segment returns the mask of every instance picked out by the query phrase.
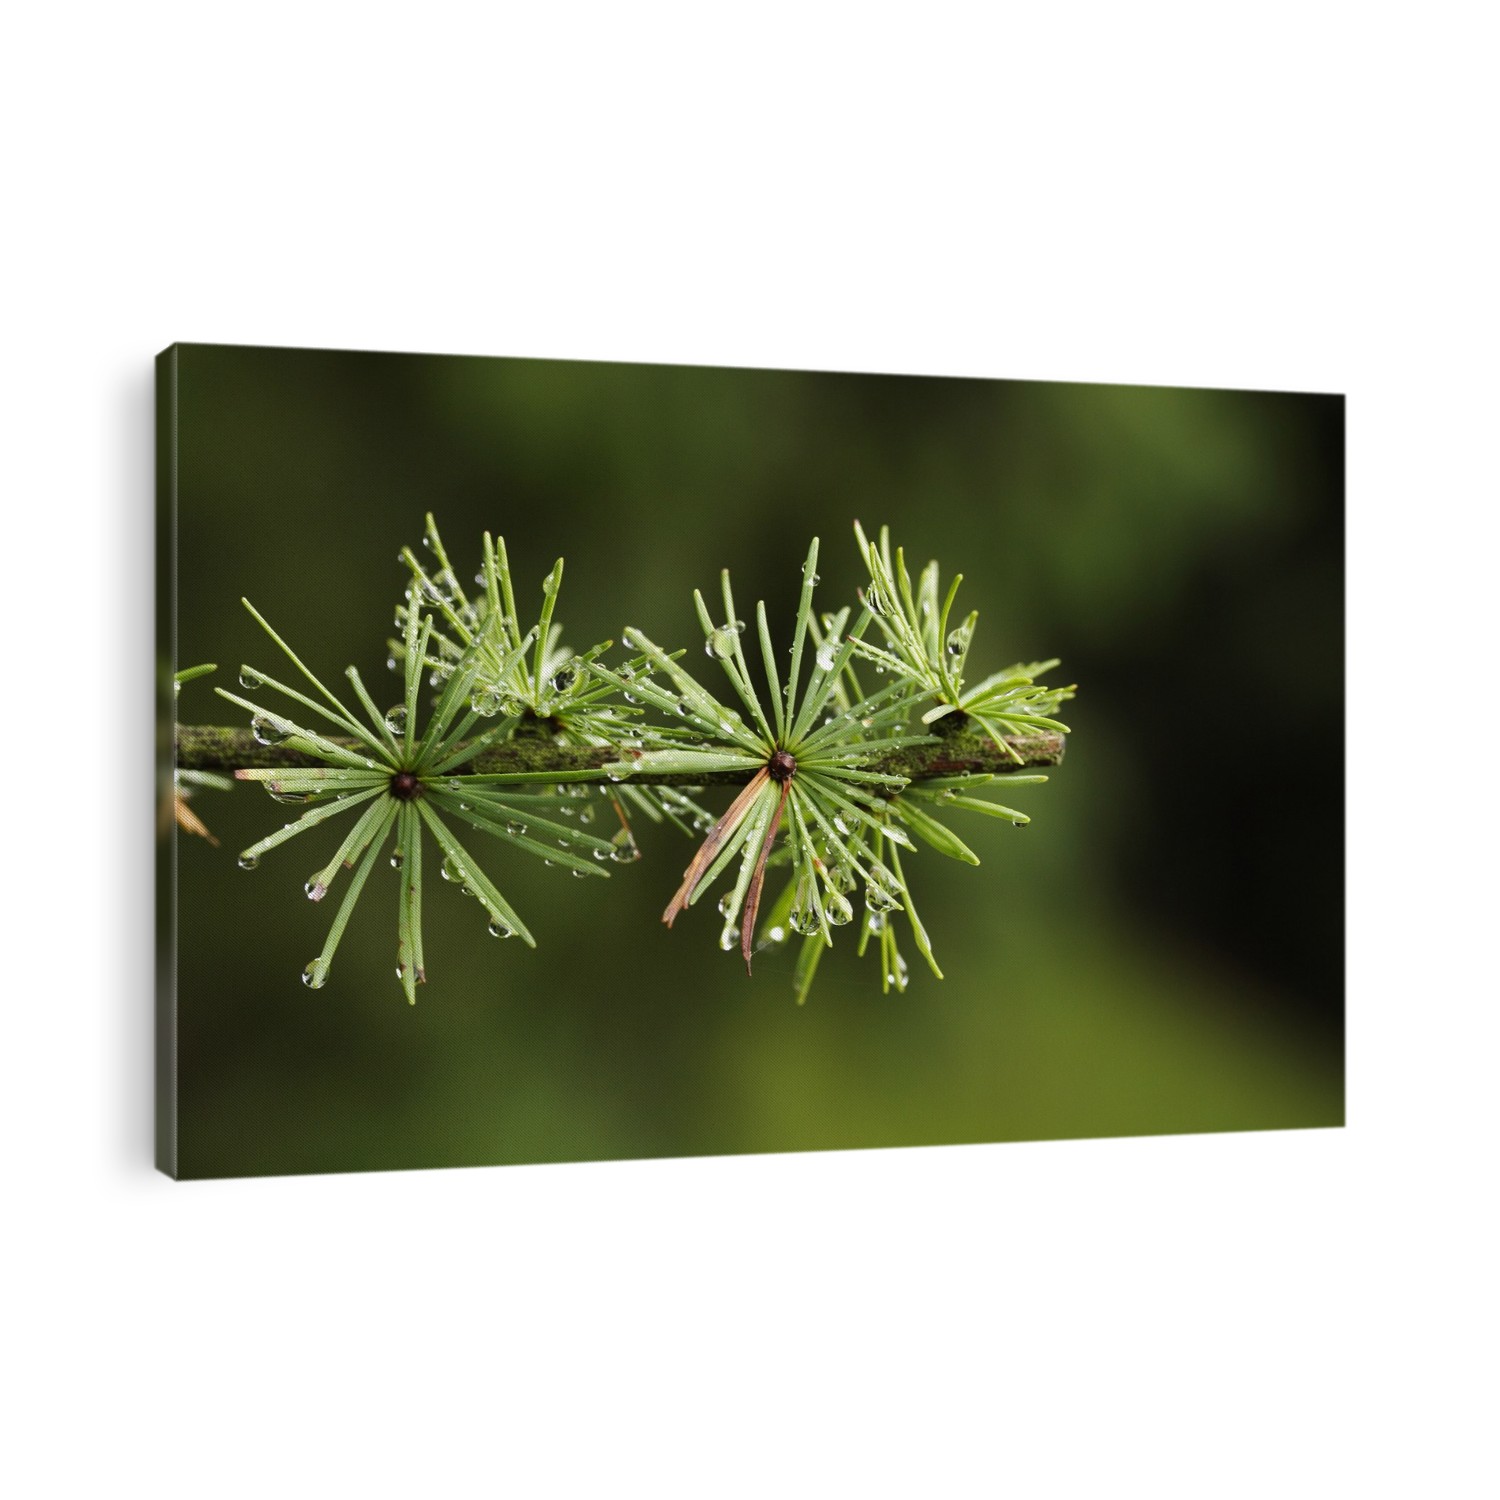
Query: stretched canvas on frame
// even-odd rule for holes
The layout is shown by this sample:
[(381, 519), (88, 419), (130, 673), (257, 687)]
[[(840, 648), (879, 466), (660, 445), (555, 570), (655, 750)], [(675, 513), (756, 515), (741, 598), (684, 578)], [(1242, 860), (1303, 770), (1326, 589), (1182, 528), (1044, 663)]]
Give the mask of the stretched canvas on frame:
[[(175, 345), (158, 362), (161, 745), (158, 1163), (174, 1176), (209, 1177), (1325, 1126), (1343, 1123), (1343, 398), (1331, 395)], [(737, 647), (768, 716), (755, 602), (764, 600), (773, 660), (787, 674), (814, 537), (817, 580), (801, 689), (817, 679), (819, 640), (841, 645), (874, 586), (855, 526), (876, 545), (885, 526), (919, 593), (928, 560), (963, 580), (936, 659), (961, 656), (968, 687), (1019, 663), (1073, 696), (1006, 702), (1067, 725), (1064, 753), (1042, 753), (1000, 800), (1019, 820), (900, 793), (961, 840), (961, 855), (926, 827), (893, 856), (905, 887), (887, 914), (860, 869), (846, 893), (813, 875), (828, 922), (810, 983), (797, 888), (797, 812), (785, 812), (769, 840), (748, 976), (739, 928), (717, 911), (756, 849), (664, 924), (690, 863), (757, 769), (682, 772), (655, 818), (634, 778), (522, 789), (533, 827), (509, 840), (457, 821), (480, 874), (451, 867), (429, 823), (446, 792), (408, 798), (382, 769), (393, 821), (328, 966), (318, 961), (358, 868), (318, 882), (358, 811), (241, 860), (312, 806), (253, 760), (256, 719), (273, 761), (286, 713), (340, 740), (340, 729), (263, 685), (278, 680), (328, 706), (264, 630), (258, 614), (320, 682), (352, 700), (351, 665), (379, 717), (406, 704), (405, 620), (424, 612), (453, 641), (449, 612), (486, 613), (485, 537), (500, 540), (522, 630), (553, 600), (548, 684), (600, 642), (600, 707), (659, 723), (666, 709), (619, 677), (645, 639), (755, 727), (722, 668)], [(1263, 755), (1263, 735), (1289, 723), (1328, 749), (1316, 778)], [(924, 721), (925, 701), (899, 727), (910, 740), (976, 732), (984, 708)], [(572, 710), (522, 730), (546, 756), (578, 754)], [(420, 985), (399, 852), (421, 842)], [(501, 693), (472, 715), (470, 738), (528, 716)], [(432, 714), (462, 640), (419, 683), (417, 720)], [(552, 862), (522, 844), (551, 822), (567, 832)], [(691, 718), (686, 755), (721, 748), (715, 726)], [(767, 754), (759, 805), (771, 810), (784, 784)], [(423, 542), (432, 516), (454, 580)], [(574, 878), (569, 859), (596, 862), (605, 879)], [(723, 569), (732, 576), (736, 618), (720, 607)], [(854, 660), (873, 694), (880, 661)], [(788, 776), (814, 786), (814, 755)]]

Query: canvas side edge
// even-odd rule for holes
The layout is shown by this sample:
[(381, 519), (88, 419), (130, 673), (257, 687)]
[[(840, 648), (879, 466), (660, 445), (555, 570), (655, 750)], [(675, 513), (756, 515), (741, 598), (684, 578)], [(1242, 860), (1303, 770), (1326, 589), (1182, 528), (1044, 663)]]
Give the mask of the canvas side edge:
[(171, 811), (174, 764), (177, 581), (176, 563), (178, 347), (173, 345), (157, 356), (155, 363), (155, 770), (156, 804), (162, 811), (156, 842), (155, 873), (155, 1074), (154, 1078), (155, 1166), (169, 1177), (178, 1177), (177, 1016), (177, 873), (178, 829)]

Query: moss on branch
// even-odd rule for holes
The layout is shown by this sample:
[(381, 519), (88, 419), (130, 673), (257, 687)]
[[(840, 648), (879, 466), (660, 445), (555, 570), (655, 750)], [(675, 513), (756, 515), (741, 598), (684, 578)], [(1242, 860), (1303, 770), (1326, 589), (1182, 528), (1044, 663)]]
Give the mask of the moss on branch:
[[(933, 777), (983, 773), (1005, 774), (1061, 764), (1066, 737), (1057, 733), (1005, 737), (1019, 761), (1001, 749), (982, 731), (966, 725), (937, 738), (933, 744), (909, 747), (880, 755), (867, 768), (917, 781)], [(260, 745), (248, 729), (178, 724), (176, 731), (176, 762), (178, 769), (232, 772), (238, 769), (263, 769), (319, 766), (326, 763), (284, 747)], [(462, 774), (483, 774), (599, 771), (607, 763), (629, 756), (619, 748), (560, 746), (545, 738), (521, 737), (483, 752), (462, 768)], [(750, 774), (733, 771), (709, 773), (642, 773), (629, 779), (636, 785), (687, 786), (744, 785)], [(335, 742), (357, 749), (352, 739)]]

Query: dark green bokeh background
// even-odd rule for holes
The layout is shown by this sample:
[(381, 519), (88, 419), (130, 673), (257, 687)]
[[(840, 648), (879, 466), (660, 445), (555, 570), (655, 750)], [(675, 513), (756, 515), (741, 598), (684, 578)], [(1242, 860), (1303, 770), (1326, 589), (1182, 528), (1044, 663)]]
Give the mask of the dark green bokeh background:
[(1343, 1123), (1343, 400), (1324, 396), (183, 346), (180, 352), (179, 665), (217, 660), (220, 674), (183, 690), (184, 721), (239, 722), (211, 692), (245, 660), (277, 671), (275, 652), (236, 602), (247, 594), (319, 673), (335, 679), (351, 661), (394, 701), (384, 642), (404, 577), (395, 557), (431, 507), (468, 574), (484, 527), (505, 533), (526, 609), (555, 556), (568, 559), (560, 615), (576, 648), (638, 625), (659, 641), (700, 648), (689, 592), (731, 565), (741, 599), (762, 597), (784, 633), (808, 538), (822, 536), (823, 607), (849, 599), (860, 579), (850, 523), (889, 524), (910, 555), (966, 573), (962, 598), (981, 611), (971, 673), (1056, 654), (1079, 689), (1067, 762), (1048, 785), (1013, 795), (1036, 820), (1025, 832), (977, 818), (962, 830), (984, 860), (978, 871), (923, 852), (914, 885), (948, 979), (934, 981), (913, 951), (909, 992), (882, 997), (875, 960), (842, 941), (825, 960), (809, 1006), (792, 1003), (789, 953), (761, 955), (753, 982), (719, 947), (712, 909), (694, 910), (669, 934), (658, 920), (690, 851), (679, 835), (643, 827), (644, 861), (584, 883), (494, 848), (481, 852), (540, 940), (537, 952), (489, 939), (474, 905), (434, 882), (427, 902), (429, 985), (408, 1008), (395, 981), (395, 876), (373, 876), (324, 991), (298, 982), (333, 913), (302, 899), (302, 882), (337, 840), (316, 833), (241, 873), (233, 854), (284, 819), (256, 788), (196, 800), (224, 847), (184, 837), (180, 851), (180, 1175), (203, 1176), (1335, 1125)]

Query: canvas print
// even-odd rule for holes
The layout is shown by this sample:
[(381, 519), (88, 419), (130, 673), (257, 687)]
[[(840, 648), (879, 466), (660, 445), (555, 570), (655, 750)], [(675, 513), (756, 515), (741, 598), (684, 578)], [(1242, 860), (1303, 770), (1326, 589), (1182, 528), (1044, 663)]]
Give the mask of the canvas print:
[(189, 1178), (1336, 1126), (1343, 1122), (1343, 400), (1338, 396), (174, 344), (158, 358), (158, 1165)]

